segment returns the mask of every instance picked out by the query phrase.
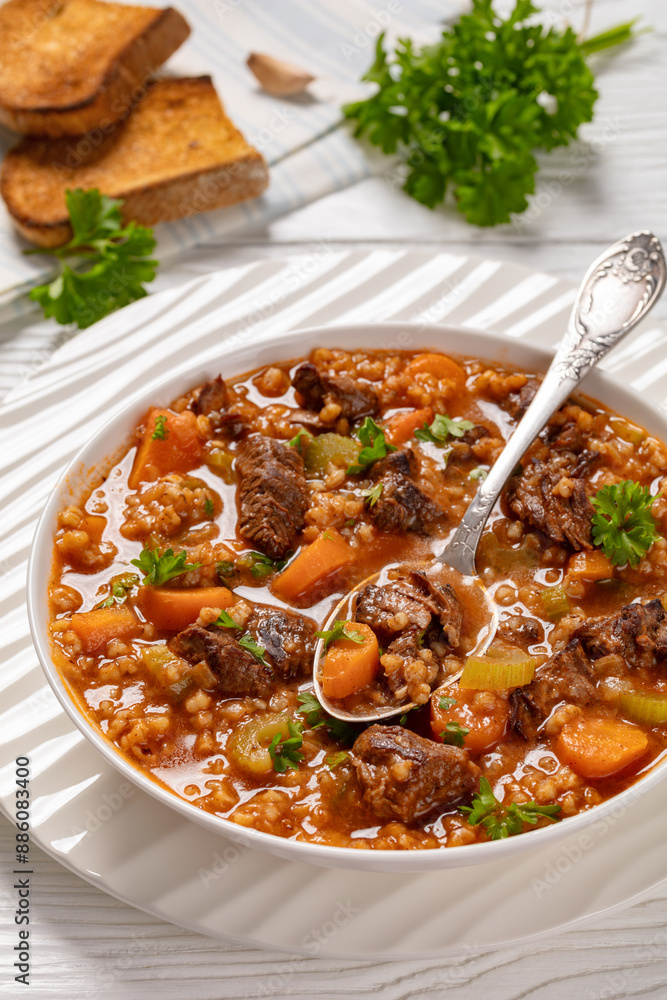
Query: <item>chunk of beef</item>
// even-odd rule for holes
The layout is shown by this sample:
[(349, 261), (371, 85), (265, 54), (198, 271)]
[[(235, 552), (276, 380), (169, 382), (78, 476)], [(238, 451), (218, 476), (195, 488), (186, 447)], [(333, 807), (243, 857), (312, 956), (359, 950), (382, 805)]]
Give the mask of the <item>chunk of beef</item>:
[(315, 634), (316, 624), (309, 618), (273, 607), (257, 605), (246, 624), (246, 629), (259, 645), (265, 648), (267, 657), (270, 661), (276, 673), (286, 679), (309, 676), (311, 674), (316, 641)]
[(274, 439), (257, 434), (250, 437), (243, 443), (239, 451), (236, 466), (238, 481), (239, 530), (244, 539), (273, 559), (281, 558), (294, 548), (304, 522), (304, 515), (309, 505), (309, 493), (303, 469), (303, 460), (296, 450)]
[(461, 606), (453, 589), (449, 584), (440, 584), (425, 573), (413, 571), (404, 577), (380, 586), (369, 584), (358, 594), (355, 612), (355, 620), (367, 624), (384, 640), (395, 638), (397, 633), (413, 626), (424, 633), (435, 626), (440, 639), (453, 648), (459, 645), (463, 615)]
[(566, 456), (556, 454), (546, 463), (535, 459), (523, 469), (520, 476), (511, 484), (508, 494), (508, 504), (511, 511), (522, 521), (536, 528), (557, 544), (567, 543), (576, 551), (593, 548), (591, 523), (594, 510), (587, 495), (584, 481), (573, 476), (575, 470)]
[(450, 451), (445, 468), (445, 472), (452, 469), (453, 464), (463, 462), (474, 459), (473, 446), (475, 444), (483, 438), (490, 436), (490, 431), (485, 427), (481, 425), (475, 425), (460, 438), (454, 438), (448, 442), (448, 447)]
[(412, 572), (407, 576), (379, 587), (369, 583), (358, 596), (355, 612), (355, 620), (369, 624), (385, 648), (381, 661), (388, 686), (399, 704), (410, 701), (420, 704), (427, 703), (441, 664), (432, 646), (442, 655), (444, 647), (451, 649), (456, 648), (460, 641), (462, 611), (455, 593), (449, 584), (441, 585), (421, 572)]
[(218, 435), (229, 438), (238, 438), (247, 426), (246, 419), (241, 415), (229, 410), (229, 394), (226, 384), (220, 375), (203, 385), (197, 397), (192, 404), (192, 408), (195, 413), (207, 416), (213, 428)]
[(442, 810), (470, 797), (475, 789), (480, 769), (471, 762), (467, 751), (453, 746), (435, 743), (399, 726), (373, 725), (359, 735), (352, 748), (351, 755), (366, 805), (381, 819), (398, 819), (408, 824), (424, 818), (438, 809)]
[(630, 667), (653, 666), (656, 659), (663, 660), (667, 655), (667, 617), (660, 600), (656, 599), (644, 605), (635, 603), (626, 606), (611, 616), (590, 620), (577, 627), (572, 634), (572, 638), (580, 642), (588, 657), (593, 660), (612, 654), (620, 655)]
[(195, 411), (200, 414), (208, 415), (214, 412), (221, 412), (227, 407), (229, 400), (229, 394), (226, 384), (219, 374), (215, 379), (204, 384), (200, 390), (194, 405)]
[(369, 507), (369, 515), (378, 528), (387, 531), (411, 531), (427, 535), (444, 516), (442, 508), (417, 486), (411, 477), (414, 473), (415, 458), (412, 452), (403, 450), (392, 453), (374, 464), (373, 473), (376, 482), (382, 484), (382, 491), (376, 503)]
[(558, 703), (562, 701), (581, 706), (591, 705), (596, 699), (595, 674), (578, 639), (572, 639), (565, 648), (560, 651), (538, 669), (531, 683), (512, 692), (510, 699), (512, 724), (518, 733), (527, 739), (534, 739), (538, 729)]
[(334, 419), (341, 417), (353, 419), (374, 415), (378, 408), (378, 397), (372, 386), (358, 381), (346, 375), (325, 375), (312, 362), (303, 362), (295, 372), (292, 383), (301, 398), (302, 404), (308, 411), (320, 411), (326, 404), (333, 403), (341, 407), (340, 412)]
[(521, 419), (533, 400), (539, 387), (537, 383), (531, 382), (527, 382), (522, 388), (509, 394), (504, 401), (503, 408), (517, 421)]
[(193, 665), (204, 661), (219, 680), (220, 689), (225, 694), (231, 696), (241, 696), (266, 697), (271, 693), (273, 682), (273, 673), (268, 665), (259, 663), (250, 652), (244, 649), (228, 631), (212, 626), (205, 628), (198, 625), (191, 625), (174, 637), (170, 643), (170, 649)]

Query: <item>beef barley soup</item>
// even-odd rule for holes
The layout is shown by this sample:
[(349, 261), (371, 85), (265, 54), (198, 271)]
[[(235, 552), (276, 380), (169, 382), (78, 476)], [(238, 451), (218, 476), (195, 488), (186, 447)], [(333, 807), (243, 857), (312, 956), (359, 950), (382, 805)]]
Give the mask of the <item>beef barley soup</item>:
[[(585, 396), (572, 399), (558, 411), (517, 468), (479, 546), (478, 572), (500, 610), (498, 632), (484, 655), (476, 653), (476, 612), (469, 595), (427, 571), (533, 396), (540, 377), (502, 365), (437, 353), (316, 349), (311, 355), (224, 380), (224, 373), (164, 407), (150, 407), (125, 448), (97, 472), (87, 491), (59, 513), (49, 594), (53, 657), (72, 695), (105, 738), (147, 775), (199, 809), (280, 837), (336, 846), (401, 850), (457, 846), (515, 835), (577, 815), (625, 789), (658, 760), (667, 745), (667, 540), (667, 449), (644, 430)], [(326, 695), (350, 710), (373, 702), (417, 705), (385, 724), (343, 723), (326, 714), (311, 691), (313, 655), (318, 637), (326, 645), (322, 681)], [(323, 624), (346, 592), (382, 569), (380, 580), (362, 585), (349, 612), (324, 633)]]

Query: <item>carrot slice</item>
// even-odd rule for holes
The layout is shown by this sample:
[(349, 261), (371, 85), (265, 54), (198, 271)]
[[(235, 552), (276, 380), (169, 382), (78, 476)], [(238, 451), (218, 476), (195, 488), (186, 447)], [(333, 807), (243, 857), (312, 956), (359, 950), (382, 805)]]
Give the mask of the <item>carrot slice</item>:
[(409, 440), (417, 429), (422, 427), (425, 423), (430, 425), (434, 418), (434, 412), (431, 406), (424, 408), (396, 414), (387, 421), (386, 428), (386, 433), (391, 443), (398, 446)]
[(610, 559), (602, 551), (581, 551), (571, 557), (568, 564), (568, 577), (577, 578), (583, 581), (594, 581), (611, 578), (614, 574), (614, 568)]
[(77, 613), (72, 616), (71, 626), (81, 640), (84, 651), (89, 654), (98, 654), (111, 639), (129, 640), (140, 636), (143, 631), (142, 625), (129, 608), (125, 607), (113, 607), (96, 609), (86, 612)]
[(195, 622), (204, 607), (211, 607), (224, 609), (234, 605), (234, 598), (230, 590), (224, 587), (211, 587), (182, 589), (148, 586), (140, 587), (137, 599), (137, 603), (144, 617), (158, 628), (170, 631), (180, 631)]
[(297, 556), (273, 582), (272, 587), (275, 594), (285, 600), (291, 600), (309, 590), (315, 585), (342, 567), (354, 561), (355, 554), (349, 545), (336, 529), (328, 528), (323, 532), (309, 545), (301, 549)]
[(640, 760), (648, 748), (647, 735), (638, 727), (616, 719), (581, 717), (566, 723), (556, 741), (556, 750), (558, 757), (585, 778), (606, 778), (619, 772)]
[(367, 625), (354, 622), (347, 622), (348, 629), (364, 639), (361, 643), (345, 638), (333, 641), (327, 650), (322, 669), (322, 691), (327, 698), (343, 698), (364, 688), (374, 679), (380, 667), (380, 658), (378, 641), (372, 629)]
[(492, 747), (502, 739), (506, 731), (509, 718), (509, 701), (487, 691), (481, 696), (475, 691), (463, 691), (454, 684), (435, 691), (431, 697), (431, 712), (430, 725), (436, 739), (444, 742), (441, 735), (449, 723), (458, 723), (469, 730), (464, 739), (464, 747), (473, 753), (481, 753)]
[(150, 410), (146, 419), (143, 437), (138, 449), (128, 481), (129, 488), (136, 489), (143, 481), (150, 481), (167, 474), (188, 472), (201, 464), (203, 452), (203, 442), (198, 432), (197, 417), (193, 412), (186, 410), (181, 413), (175, 413), (167, 409), (154, 409)]
[(444, 354), (424, 353), (418, 355), (410, 361), (406, 369), (408, 375), (427, 374), (431, 375), (440, 380), (444, 379), (454, 382), (458, 388), (463, 388), (466, 379), (465, 370), (456, 362)]

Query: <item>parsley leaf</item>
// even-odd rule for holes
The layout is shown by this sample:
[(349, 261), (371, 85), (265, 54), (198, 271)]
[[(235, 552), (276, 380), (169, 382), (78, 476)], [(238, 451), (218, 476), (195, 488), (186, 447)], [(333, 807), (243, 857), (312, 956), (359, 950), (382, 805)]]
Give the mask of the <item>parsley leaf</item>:
[(155, 419), (155, 428), (151, 436), (152, 440), (165, 440), (169, 434), (169, 430), (167, 427), (167, 416), (163, 414), (158, 414)]
[(566, 145), (577, 136), (580, 125), (591, 120), (598, 95), (585, 59), (590, 52), (633, 38), (632, 21), (580, 44), (572, 28), (543, 27), (531, 16), (539, 12), (531, 0), (516, 0), (514, 8), (505, 18), (496, 13), (491, 0), (473, 0), (471, 11), (446, 28), (437, 43), (418, 50), (410, 40), (400, 40), (392, 56), (384, 51), (384, 35), (378, 38), (374, 63), (363, 77), (378, 88), (371, 98), (345, 106), (344, 114), (356, 122), (355, 136), (365, 136), (387, 154), (399, 153), (401, 181), (408, 194), (431, 209), (452, 192), (458, 208), (470, 223), (484, 227), (509, 222), (512, 213), (523, 213), (534, 190), (538, 166), (534, 151)]
[(226, 610), (221, 610), (220, 614), (214, 624), (220, 627), (230, 628), (243, 631), (242, 626), (237, 623)]
[(457, 703), (457, 698), (442, 696), (439, 701), (439, 707), (444, 710), (447, 710)]
[(342, 763), (349, 759), (349, 753), (346, 751), (339, 751), (328, 755), (326, 758), (326, 763), (329, 768), (333, 770)]
[[(75, 323), (80, 328), (86, 328), (104, 316), (147, 294), (143, 285), (155, 278), (157, 260), (149, 259), (155, 247), (155, 240), (151, 230), (132, 221), (124, 227), (120, 209), (122, 201), (103, 196), (98, 189), (82, 190), (66, 190), (66, 200), (73, 236), (64, 246), (24, 251), (30, 254), (50, 254), (60, 261), (60, 272), (55, 279), (32, 290), (29, 297), (41, 305), (47, 318), (52, 316), (61, 324)], [(79, 270), (84, 262), (88, 267)]]
[(258, 578), (264, 578), (274, 571), (279, 571), (283, 569), (287, 562), (287, 558), (275, 560), (260, 552), (253, 552), (242, 553), (242, 555), (236, 560), (236, 565), (243, 569), (249, 569), (252, 576)]
[(289, 768), (297, 770), (305, 755), (301, 752), (303, 727), (300, 723), (289, 720), (287, 724), (290, 735), (286, 740), (279, 732), (274, 736), (268, 749), (273, 765), (274, 770), (278, 773), (283, 773)]
[(625, 480), (616, 484), (603, 486), (591, 500), (596, 512), (592, 519), (593, 541), (616, 566), (628, 564), (634, 569), (659, 536), (655, 520), (651, 513), (651, 506), (655, 497), (651, 495), (648, 487), (643, 487), (631, 480)]
[(228, 560), (224, 560), (216, 563), (216, 572), (220, 578), (230, 578), (236, 575), (236, 568), (234, 562)]
[(310, 443), (314, 440), (314, 436), (302, 427), (293, 438), (288, 442), (289, 446), (294, 447), (300, 455), (304, 454)]
[(373, 507), (379, 499), (382, 493), (384, 485), (382, 482), (378, 482), (372, 487), (366, 490), (362, 491), (362, 496), (364, 496), (369, 507)]
[(204, 509), (206, 516), (210, 519), (214, 516), (214, 506), (213, 502), (210, 497), (206, 497), (204, 503)]
[(471, 730), (455, 721), (446, 722), (445, 729), (440, 733), (443, 743), (459, 747), (463, 747), (465, 742), (465, 738)]
[(561, 807), (557, 804), (541, 806), (534, 802), (520, 803), (511, 802), (506, 808), (496, 799), (488, 779), (481, 776), (479, 792), (473, 795), (472, 806), (460, 806), (458, 810), (467, 815), (468, 822), (472, 825), (483, 825), (491, 840), (504, 839), (524, 832), (524, 823), (535, 825), (542, 816), (553, 822), (558, 820)]
[(201, 563), (186, 564), (187, 554), (183, 549), (176, 557), (172, 548), (167, 549), (161, 556), (157, 548), (151, 549), (145, 547), (142, 551), (139, 558), (130, 561), (135, 566), (144, 574), (143, 585), (161, 586), (176, 577), (201, 567)]
[(347, 470), (347, 474), (356, 474), (363, 471), (376, 461), (397, 450), (395, 446), (386, 441), (384, 432), (371, 417), (366, 417), (363, 423), (358, 429), (357, 436), (363, 446), (357, 457), (357, 462), (349, 466)]
[(118, 604), (124, 603), (129, 593), (139, 582), (139, 577), (134, 574), (125, 574), (111, 583), (111, 593), (107, 598), (95, 605), (95, 609), (108, 608)]
[(336, 620), (332, 629), (314, 632), (316, 637), (324, 640), (324, 649), (326, 650), (332, 642), (342, 639), (347, 639), (357, 644), (363, 644), (364, 640), (363, 635), (351, 627), (348, 621)]
[(297, 697), (298, 707), (297, 712), (303, 715), (308, 726), (312, 729), (324, 727), (331, 736), (345, 745), (351, 746), (362, 728), (346, 722), (329, 715), (322, 707), (312, 691), (299, 692)]
[(442, 414), (437, 414), (430, 426), (425, 422), (422, 428), (417, 429), (414, 433), (415, 437), (421, 441), (430, 442), (441, 445), (448, 441), (449, 437), (462, 438), (466, 432), (474, 427), (474, 423), (464, 419), (454, 419)]
[(265, 665), (266, 663), (264, 656), (266, 652), (266, 648), (256, 643), (256, 642), (252, 636), (248, 634), (243, 634), (238, 640), (239, 645), (247, 651), (250, 652), (253, 656), (260, 664)]
[[(261, 665), (267, 665), (264, 656), (266, 652), (266, 648), (258, 644), (250, 634), (246, 633), (237, 639), (239, 645), (253, 656)], [(217, 626), (236, 630), (243, 631), (243, 627), (236, 622), (226, 610), (221, 610), (220, 614), (214, 623)]]

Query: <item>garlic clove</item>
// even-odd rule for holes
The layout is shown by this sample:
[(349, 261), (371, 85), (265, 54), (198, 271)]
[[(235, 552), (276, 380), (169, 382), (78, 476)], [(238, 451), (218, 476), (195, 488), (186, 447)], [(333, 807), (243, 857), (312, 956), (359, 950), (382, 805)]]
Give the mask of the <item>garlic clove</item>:
[(316, 78), (302, 68), (262, 53), (251, 53), (247, 60), (247, 66), (255, 76), (264, 90), (273, 96), (286, 96), (300, 93)]

